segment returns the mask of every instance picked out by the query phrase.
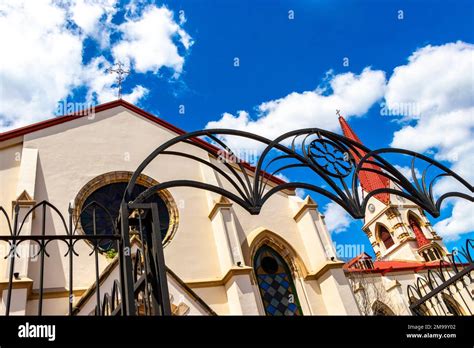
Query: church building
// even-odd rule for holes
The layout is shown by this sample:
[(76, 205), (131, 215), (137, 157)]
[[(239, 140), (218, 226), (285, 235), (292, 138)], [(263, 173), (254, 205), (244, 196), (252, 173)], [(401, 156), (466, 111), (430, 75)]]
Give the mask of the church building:
[[(154, 193), (150, 199), (158, 203), (169, 296), (173, 315), (412, 315), (407, 288), (450, 255), (441, 238), (435, 231), (421, 208), (406, 199), (387, 193), (377, 194), (370, 199), (362, 229), (372, 246), (375, 257), (364, 253), (346, 262), (339, 258), (317, 202), (309, 196), (300, 198), (293, 189), (286, 189), (271, 196), (258, 215), (252, 215), (236, 203), (216, 193), (187, 187), (174, 187)], [(45, 228), (48, 234), (64, 234), (65, 225), (75, 226), (78, 234), (89, 235), (97, 228), (107, 230), (108, 223), (81, 212), (92, 200), (106, 207), (112, 215), (117, 214), (127, 184), (140, 163), (161, 144), (186, 132), (124, 100), (119, 100), (96, 106), (93, 114), (58, 117), (0, 134), (0, 208), (0, 235), (9, 235), (16, 206), (21, 235), (38, 235)], [(37, 315), (39, 305), (43, 314), (67, 315), (70, 302), (75, 315), (93, 315), (98, 299), (111, 292), (121, 272), (117, 253), (112, 244), (102, 244), (97, 254), (89, 241), (77, 242), (73, 263), (68, 257), (68, 249), (65, 243), (54, 241), (45, 246), (47, 257), (39, 257), (35, 243), (25, 243), (15, 259), (10, 308), (10, 315)], [(198, 180), (224, 187), (229, 183), (220, 180), (214, 172), (200, 162), (163, 156), (150, 164), (139, 177), (135, 189), (137, 194), (158, 183), (174, 180), (178, 172)], [(472, 295), (444, 294), (439, 304), (445, 312), (454, 315), (469, 314), (474, 307)], [(0, 314), (4, 314), (9, 283), (10, 262), (8, 242), (0, 241)], [(361, 172), (358, 177), (364, 193), (395, 184), (375, 172)], [(182, 142), (181, 151), (194, 155), (201, 160), (218, 164), (218, 156)], [(354, 141), (362, 142), (341, 115), (339, 119), (343, 134)], [(28, 214), (31, 208), (41, 201), (51, 202), (55, 208)], [(140, 249), (140, 238), (135, 234), (131, 239), (132, 254)], [(281, 178), (269, 175), (268, 186), (280, 184)], [(423, 307), (426, 315), (437, 315), (436, 308)], [(95, 257), (100, 267), (95, 271)], [(71, 221), (60, 218), (71, 215)], [(357, 161), (361, 154), (352, 154)]]

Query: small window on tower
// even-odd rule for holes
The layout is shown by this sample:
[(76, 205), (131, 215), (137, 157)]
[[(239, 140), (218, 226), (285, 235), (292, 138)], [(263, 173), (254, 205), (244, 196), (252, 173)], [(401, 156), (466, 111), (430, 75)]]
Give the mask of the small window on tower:
[(383, 243), (386, 249), (387, 249), (394, 245), (394, 242), (389, 231), (384, 227), (382, 226), (380, 226), (379, 231), (379, 238)]

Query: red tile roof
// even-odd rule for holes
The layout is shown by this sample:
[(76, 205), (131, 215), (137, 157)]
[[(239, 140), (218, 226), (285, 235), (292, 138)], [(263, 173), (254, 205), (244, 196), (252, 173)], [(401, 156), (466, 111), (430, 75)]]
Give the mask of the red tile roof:
[(374, 268), (368, 269), (355, 268), (354, 265), (356, 262), (363, 258), (368, 258), (372, 259), (372, 257), (364, 252), (347, 262), (342, 268), (347, 272), (357, 272), (376, 273), (380, 273), (384, 274), (393, 272), (408, 271), (413, 271), (415, 272), (426, 269), (438, 268), (441, 262), (437, 261), (422, 262), (420, 261), (407, 261), (401, 260), (383, 261), (379, 260), (373, 261)]
[(348, 269), (352, 267), (356, 262), (362, 259), (370, 259), (371, 261), (372, 257), (371, 256), (364, 252), (363, 252), (349, 261), (343, 266)]

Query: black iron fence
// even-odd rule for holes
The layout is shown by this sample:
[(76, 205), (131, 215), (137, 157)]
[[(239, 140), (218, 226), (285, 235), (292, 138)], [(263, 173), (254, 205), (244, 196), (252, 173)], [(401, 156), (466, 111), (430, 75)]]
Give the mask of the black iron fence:
[[(0, 235), (0, 244), (3, 244), (4, 256), (7, 261), (7, 286), (3, 293), (3, 302), (4, 314), (8, 316), (12, 311), (12, 300), (16, 284), (30, 273), (34, 274), (31, 291), (35, 293), (37, 300), (36, 312), (29, 308), (27, 314), (44, 315), (45, 291), (50, 285), (44, 283), (46, 272), (55, 272), (47, 268), (65, 260), (56, 258), (51, 264), (46, 262), (51, 256), (51, 250), (67, 259), (67, 277), (68, 307), (67, 314), (74, 315), (79, 312), (74, 300), (75, 278), (75, 268), (79, 262), (85, 262), (85, 257), (93, 257), (93, 268), (90, 272), (94, 279), (94, 288), (90, 289), (95, 295), (95, 309), (89, 314), (100, 315), (171, 315), (159, 225), (158, 207), (156, 203), (143, 204), (132, 208), (124, 204), (119, 217), (113, 217), (105, 207), (96, 202), (92, 202), (83, 207), (77, 219), (73, 222), (73, 209), (69, 206), (67, 218), (53, 205), (45, 200), (30, 207), (14, 205), (12, 220), (4, 208), (0, 206), (0, 219), (4, 219), (8, 233)], [(108, 251), (116, 254), (119, 270), (119, 275), (110, 288), (104, 290), (101, 286), (100, 254)], [(81, 227), (81, 217), (86, 214), (91, 225), (88, 234)], [(138, 249), (133, 253), (130, 244), (130, 236), (137, 234)], [(82, 242), (89, 244), (89, 248), (83, 248), (80, 256), (77, 244)], [(33, 263), (36, 268), (35, 272), (25, 272)], [(99, 217), (108, 221), (99, 221)], [(25, 263), (30, 266), (24, 267)]]
[(438, 269), (429, 269), (426, 276), (422, 275), (418, 276), (416, 283), (408, 286), (407, 290), (410, 309), (413, 315), (423, 316), (436, 315), (473, 315), (473, 308), (474, 293), (473, 281), (474, 265), (473, 256), (474, 240), (468, 238), (464, 247), (460, 249), (454, 249), (448, 260), (440, 260)]

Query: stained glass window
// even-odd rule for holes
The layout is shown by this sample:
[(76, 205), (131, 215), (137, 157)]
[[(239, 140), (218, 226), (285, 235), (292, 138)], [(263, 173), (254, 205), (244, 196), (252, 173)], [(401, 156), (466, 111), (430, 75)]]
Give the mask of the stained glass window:
[[(84, 209), (90, 203), (95, 202), (105, 207), (110, 214), (113, 220), (117, 219), (119, 212), (120, 206), (125, 190), (127, 186), (127, 182), (118, 182), (103, 186), (98, 189), (88, 196), (83, 205)], [(160, 222), (160, 228), (162, 239), (164, 239), (168, 231), (170, 216), (166, 204), (156, 192), (144, 202), (157, 202), (158, 207)], [(107, 213), (97, 205), (95, 211), (96, 235), (107, 235), (113, 233), (113, 222)], [(82, 228), (85, 233), (92, 235), (94, 234), (93, 223), (93, 209), (92, 205), (84, 210), (80, 218)], [(99, 245), (102, 250), (108, 250), (112, 248), (117, 249), (111, 241), (102, 241)], [(146, 186), (136, 185), (131, 197), (136, 197), (142, 192), (146, 190)], [(147, 228), (145, 222), (143, 227)]]
[(254, 259), (254, 268), (265, 310), (267, 315), (276, 316), (286, 315), (284, 316), (300, 315), (302, 314), (293, 280), (291, 274), (287, 265), (280, 255), (270, 247), (265, 245), (260, 248), (257, 252)]

